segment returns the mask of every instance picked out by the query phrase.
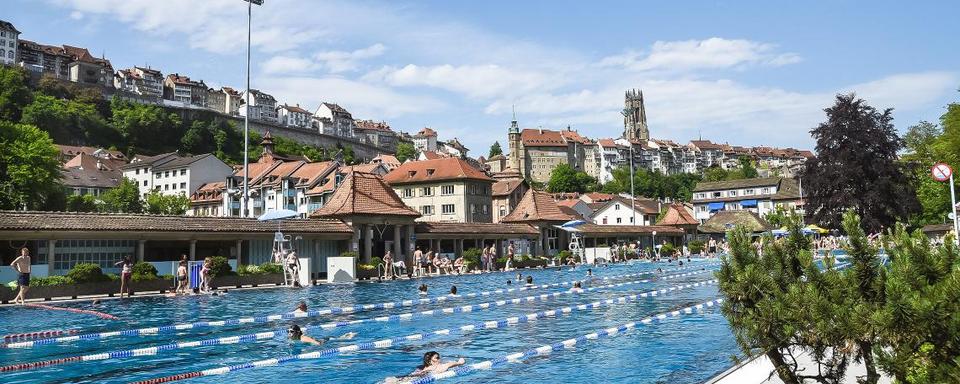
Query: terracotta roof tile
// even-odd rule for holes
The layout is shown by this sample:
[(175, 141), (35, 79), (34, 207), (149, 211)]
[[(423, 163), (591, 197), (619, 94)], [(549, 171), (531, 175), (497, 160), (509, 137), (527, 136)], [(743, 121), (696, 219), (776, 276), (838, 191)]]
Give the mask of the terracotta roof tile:
[(669, 206), (667, 211), (663, 218), (656, 225), (680, 226), (695, 225), (699, 225), (699, 221), (692, 216), (692, 215), (683, 204), (674, 203)]
[(559, 131), (555, 131), (543, 129), (523, 129), (521, 132), (521, 140), (524, 146), (540, 146), (567, 147), (567, 141)]
[(724, 233), (738, 225), (745, 225), (750, 232), (763, 232), (773, 229), (773, 226), (757, 214), (751, 211), (741, 210), (719, 211), (699, 226), (698, 231), (708, 233)]
[[(165, 215), (117, 214), (15, 211), (0, 211), (0, 231), (93, 231), (116, 232), (174, 232), (197, 233), (260, 233), (271, 234), (278, 230), (278, 223), (269, 221), (260, 221), (250, 218), (224, 217), (175, 216)], [(281, 220), (279, 230), (300, 233), (327, 233), (343, 235), (349, 237), (354, 231), (340, 220), (301, 219)]]
[(437, 132), (428, 127), (425, 127), (419, 131), (415, 136), (425, 137), (429, 137), (433, 136), (433, 137), (437, 136)]
[(523, 222), (546, 221), (566, 221), (574, 219), (574, 217), (561, 211), (558, 205), (548, 193), (529, 189), (513, 211), (505, 217), (500, 220), (503, 222)]
[(222, 202), (222, 195), (225, 190), (225, 182), (214, 182), (210, 183), (205, 183), (191, 195), (191, 204), (200, 203), (205, 203), (214, 202), (218, 203)]
[(450, 180), (457, 180), (468, 179), (493, 182), (494, 180), (481, 171), (472, 166), (463, 159), (451, 157), (431, 160), (408, 162), (403, 164), (384, 176), (384, 180), (391, 185), (413, 183)]
[(388, 186), (380, 177), (373, 174), (352, 171), (331, 196), (323, 207), (311, 213), (310, 217), (342, 217), (356, 215), (370, 215), (420, 217), (420, 213), (409, 207), (403, 202), (393, 189)]
[(483, 223), (465, 223), (443, 222), (421, 222), (416, 224), (415, 232), (418, 234), (469, 234), (474, 235), (478, 234), (501, 235), (523, 235), (536, 236), (540, 233), (532, 226), (525, 224)]

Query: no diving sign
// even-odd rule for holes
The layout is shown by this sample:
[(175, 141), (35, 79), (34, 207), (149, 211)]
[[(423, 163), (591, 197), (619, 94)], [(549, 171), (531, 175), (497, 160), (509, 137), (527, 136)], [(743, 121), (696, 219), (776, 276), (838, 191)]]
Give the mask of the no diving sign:
[(941, 163), (936, 163), (931, 169), (932, 177), (936, 180), (941, 182), (946, 181), (950, 178), (952, 174), (952, 170), (947, 164)]

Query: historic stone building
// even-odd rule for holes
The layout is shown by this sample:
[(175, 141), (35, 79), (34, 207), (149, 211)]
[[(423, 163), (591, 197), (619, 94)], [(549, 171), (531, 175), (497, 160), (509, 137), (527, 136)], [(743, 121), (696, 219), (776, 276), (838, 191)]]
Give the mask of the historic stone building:
[(634, 90), (628, 90), (625, 94), (625, 106), (623, 111), (624, 119), (624, 138), (633, 141), (646, 141), (650, 138), (645, 111), (644, 100), (642, 91)]

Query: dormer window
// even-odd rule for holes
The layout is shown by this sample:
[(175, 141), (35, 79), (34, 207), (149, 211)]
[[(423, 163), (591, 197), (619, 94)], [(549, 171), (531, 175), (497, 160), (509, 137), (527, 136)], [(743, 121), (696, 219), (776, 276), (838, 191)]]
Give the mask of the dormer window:
[(435, 170), (436, 169), (427, 169), (427, 174), (428, 176), (432, 176), (434, 174)]
[(416, 175), (416, 171), (408, 171), (408, 175), (411, 179), (412, 178)]

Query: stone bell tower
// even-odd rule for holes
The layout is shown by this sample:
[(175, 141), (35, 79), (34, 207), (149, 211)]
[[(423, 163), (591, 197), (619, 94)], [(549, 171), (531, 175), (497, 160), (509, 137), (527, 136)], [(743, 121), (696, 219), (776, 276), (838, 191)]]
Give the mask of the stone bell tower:
[(631, 141), (645, 141), (649, 140), (649, 133), (645, 111), (643, 92), (632, 89), (625, 92), (625, 105), (622, 113), (624, 117), (624, 130), (623, 137)]

